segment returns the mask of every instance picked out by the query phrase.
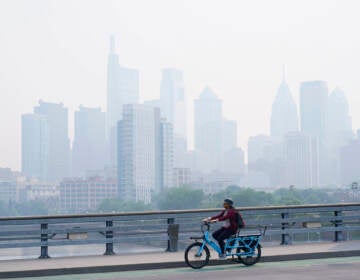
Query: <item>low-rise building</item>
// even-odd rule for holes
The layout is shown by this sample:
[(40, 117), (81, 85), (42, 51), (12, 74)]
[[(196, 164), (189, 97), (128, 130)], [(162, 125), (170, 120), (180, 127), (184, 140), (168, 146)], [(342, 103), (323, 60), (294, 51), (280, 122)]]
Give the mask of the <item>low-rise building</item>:
[(63, 180), (60, 184), (60, 208), (61, 212), (69, 213), (73, 212), (95, 211), (102, 201), (106, 199), (118, 197), (118, 190), (117, 183), (116, 179), (105, 179), (101, 177), (93, 177), (91, 178), (67, 178)]

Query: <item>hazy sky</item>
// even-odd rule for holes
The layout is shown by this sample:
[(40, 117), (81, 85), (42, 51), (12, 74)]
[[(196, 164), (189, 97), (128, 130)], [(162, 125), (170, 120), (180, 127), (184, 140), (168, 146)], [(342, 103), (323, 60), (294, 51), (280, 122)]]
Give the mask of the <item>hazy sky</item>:
[(286, 65), (288, 83), (298, 104), (299, 83), (304, 80), (320, 79), (328, 81), (331, 90), (337, 85), (344, 89), (349, 100), (354, 129), (360, 128), (360, 32), (359, 1), (302, 0), (298, 1), (261, 1), (191, 0), (187, 1), (165, 0), (92, 1), (62, 0), (57, 1), (43, 0), (0, 0), (0, 94), (1, 98), (0, 119), (0, 166), (19, 169), (21, 150), (21, 114), (30, 112), (39, 99), (51, 102), (63, 102), (70, 110), (70, 135), (73, 135), (73, 112), (80, 105), (106, 107), (106, 67), (110, 33), (116, 35), (117, 51), (122, 65), (140, 69), (140, 94), (142, 100), (159, 97), (161, 67), (176, 67), (184, 71), (188, 108), (189, 140), (192, 144), (192, 100), (199, 95), (204, 86), (209, 85), (224, 101), (224, 113), (226, 118), (238, 120), (239, 144), (244, 149), (249, 136), (268, 132), (271, 105), (282, 76), (282, 64)]

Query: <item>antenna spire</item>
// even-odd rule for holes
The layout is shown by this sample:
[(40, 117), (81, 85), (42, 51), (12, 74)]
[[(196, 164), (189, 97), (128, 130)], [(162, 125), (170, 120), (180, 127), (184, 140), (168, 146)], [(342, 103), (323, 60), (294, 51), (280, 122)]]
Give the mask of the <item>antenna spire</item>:
[(115, 39), (114, 35), (111, 35), (110, 38), (110, 53), (114, 53), (115, 51)]
[(282, 82), (285, 83), (286, 79), (286, 68), (284, 63), (282, 66)]

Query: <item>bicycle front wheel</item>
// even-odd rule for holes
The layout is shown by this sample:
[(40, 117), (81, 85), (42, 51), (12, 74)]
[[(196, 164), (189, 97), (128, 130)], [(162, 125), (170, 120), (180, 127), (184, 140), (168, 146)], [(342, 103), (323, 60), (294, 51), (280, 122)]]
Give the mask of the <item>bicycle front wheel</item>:
[(195, 269), (199, 269), (203, 267), (208, 264), (210, 256), (210, 254), (209, 249), (205, 245), (201, 253), (199, 255), (200, 248), (202, 247), (202, 243), (198, 242), (195, 242), (188, 247), (185, 252), (185, 261), (187, 265)]

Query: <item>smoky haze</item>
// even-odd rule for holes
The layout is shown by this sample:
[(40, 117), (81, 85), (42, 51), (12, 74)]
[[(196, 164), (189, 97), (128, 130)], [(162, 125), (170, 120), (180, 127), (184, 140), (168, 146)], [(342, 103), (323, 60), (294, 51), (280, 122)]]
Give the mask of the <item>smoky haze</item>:
[(106, 68), (110, 34), (115, 34), (120, 64), (138, 69), (140, 73), (140, 100), (157, 98), (159, 94), (161, 69), (165, 67), (174, 67), (183, 70), (188, 114), (188, 140), (191, 148), (193, 144), (193, 99), (197, 97), (205, 86), (210, 86), (223, 102), (224, 117), (238, 121), (238, 144), (246, 150), (248, 137), (261, 133), (268, 134), (271, 106), (282, 77), (282, 64), (286, 65), (286, 80), (298, 105), (299, 83), (306, 80), (327, 80), (331, 91), (337, 84), (344, 90), (348, 99), (354, 130), (360, 126), (360, 113), (358, 109), (360, 102), (358, 74), (360, 38), (357, 34), (360, 19), (357, 14), (359, 7), (358, 1), (159, 1), (13, 1), (1, 0), (0, 5), (0, 93), (1, 97), (0, 124), (1, 137), (0, 146), (0, 165), (19, 170), (21, 165), (20, 150), (21, 114), (30, 112), (40, 99), (52, 102), (63, 102), (69, 109), (70, 136), (73, 136), (73, 112), (81, 105), (106, 108)]

